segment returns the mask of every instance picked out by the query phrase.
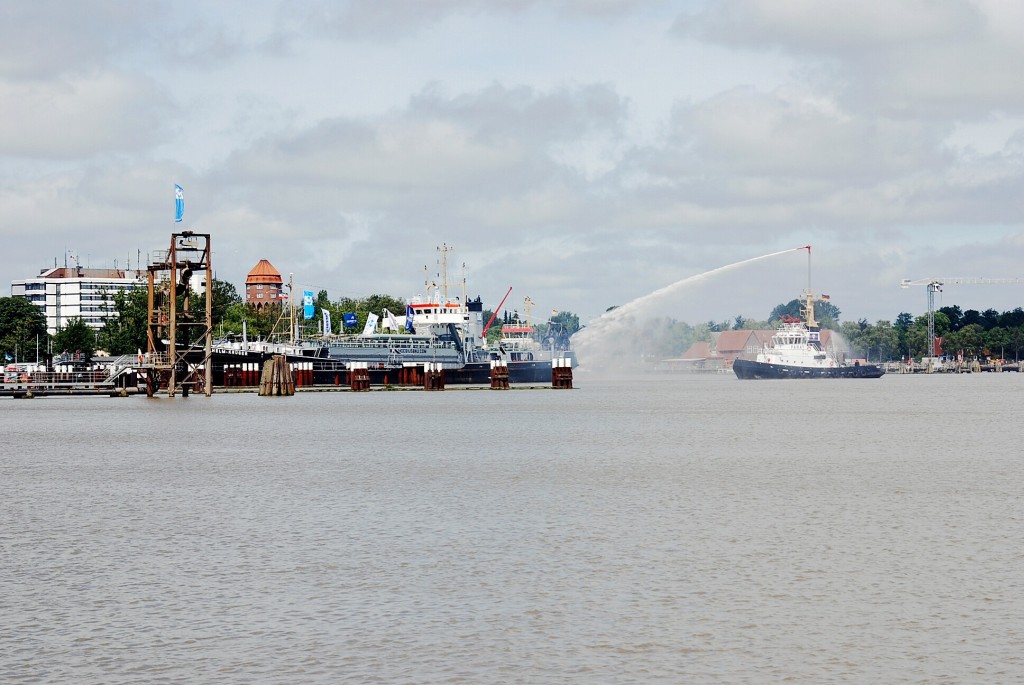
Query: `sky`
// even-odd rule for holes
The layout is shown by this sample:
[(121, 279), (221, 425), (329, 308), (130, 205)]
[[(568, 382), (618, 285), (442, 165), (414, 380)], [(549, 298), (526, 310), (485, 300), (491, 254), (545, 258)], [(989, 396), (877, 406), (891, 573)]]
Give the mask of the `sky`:
[[(693, 323), (763, 318), (808, 286), (829, 296), (844, 320), (885, 320), (926, 311), (926, 287), (899, 288), (901, 278), (1024, 278), (1024, 4), (1010, 0), (722, 0), (717, 2), (645, 0), (260, 0), (205, 2), (0, 0), (0, 278), (5, 285), (76, 257), (83, 266), (133, 268), (182, 229), (211, 234), (215, 275), (242, 290), (247, 272), (264, 257), (298, 288), (327, 291), (332, 300), (381, 293), (410, 299), (438, 274), (438, 247), (448, 245), (449, 280), (466, 279), (469, 294), (494, 309), (511, 286), (506, 309), (522, 311), (529, 296), (535, 321), (568, 310), (587, 324), (612, 308), (686, 280), (657, 301), (657, 314)], [(1024, 305), (1024, 284), (946, 286), (936, 305), (1004, 311)], [(185, 221), (174, 223), (174, 183), (185, 188)]]

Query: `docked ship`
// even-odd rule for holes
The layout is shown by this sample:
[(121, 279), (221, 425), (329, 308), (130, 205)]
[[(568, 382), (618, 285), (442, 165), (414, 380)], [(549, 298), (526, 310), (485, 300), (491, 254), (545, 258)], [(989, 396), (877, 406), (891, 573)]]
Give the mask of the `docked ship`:
[(445, 260), (448, 248), (444, 247), (442, 255), (441, 283), (424, 280), (424, 293), (410, 298), (404, 318), (385, 310), (380, 327), (391, 329), (392, 333), (376, 332), (376, 325), (358, 335), (332, 335), (300, 341), (298, 345), (304, 357), (348, 366), (354, 362), (366, 363), (373, 384), (384, 384), (397, 380), (401, 368), (432, 363), (444, 368), (446, 384), (488, 384), (493, 361), (499, 361), (508, 366), (510, 383), (546, 383), (551, 381), (552, 359), (567, 358), (571, 367), (578, 366), (574, 353), (567, 349), (556, 349), (553, 343), (546, 347), (535, 339), (535, 329), (529, 322), (530, 299), (526, 298), (526, 321), (502, 326), (502, 337), (494, 344), (488, 344), (486, 334), (491, 321), (483, 323), (483, 304), (479, 296), (474, 300), (467, 299), (465, 277), (461, 283), (461, 295), (455, 294), (448, 281)]
[(814, 295), (809, 288), (804, 291), (802, 308), (803, 320), (795, 317), (785, 317), (769, 342), (760, 350), (754, 360), (739, 358), (733, 362), (733, 369), (738, 379), (837, 378), (879, 378), (885, 373), (879, 366), (857, 362), (850, 364), (841, 361), (833, 348), (822, 344), (820, 329), (814, 315)]

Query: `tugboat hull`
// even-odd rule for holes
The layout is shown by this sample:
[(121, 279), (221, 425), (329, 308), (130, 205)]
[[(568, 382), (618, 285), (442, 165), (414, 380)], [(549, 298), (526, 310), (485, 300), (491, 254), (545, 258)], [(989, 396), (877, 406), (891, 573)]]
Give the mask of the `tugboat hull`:
[(792, 365), (776, 364), (751, 360), (738, 359), (733, 362), (733, 371), (739, 379), (778, 379), (801, 378), (879, 378), (884, 374), (884, 370), (875, 365), (864, 365), (825, 367), (799, 366)]

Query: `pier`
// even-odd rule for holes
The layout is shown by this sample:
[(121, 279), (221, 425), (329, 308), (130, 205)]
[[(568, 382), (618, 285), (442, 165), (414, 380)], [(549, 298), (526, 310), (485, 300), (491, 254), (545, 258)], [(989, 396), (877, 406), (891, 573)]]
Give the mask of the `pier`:
[[(364, 392), (374, 390), (396, 390), (431, 391), (473, 389), (572, 389), (572, 369), (566, 360), (553, 360), (550, 385), (536, 382), (510, 383), (507, 363), (495, 362), (489, 379), (483, 383), (446, 383), (445, 370), (440, 363), (407, 364), (398, 369), (371, 369), (367, 363), (353, 363), (349, 366), (330, 359), (287, 359), (279, 354), (260, 363), (216, 355), (208, 358), (200, 352), (195, 356), (180, 355), (174, 367), (174, 390), (184, 398), (192, 394), (241, 393), (250, 392), (270, 396), (290, 396), (300, 392)], [(50, 370), (25, 370), (0, 377), (0, 396), (22, 399), (52, 396), (105, 396), (112, 397), (176, 395), (170, 388), (170, 354), (149, 352), (144, 354), (102, 359), (89, 366), (57, 366)], [(212, 379), (212, 385), (206, 385), (206, 378)]]

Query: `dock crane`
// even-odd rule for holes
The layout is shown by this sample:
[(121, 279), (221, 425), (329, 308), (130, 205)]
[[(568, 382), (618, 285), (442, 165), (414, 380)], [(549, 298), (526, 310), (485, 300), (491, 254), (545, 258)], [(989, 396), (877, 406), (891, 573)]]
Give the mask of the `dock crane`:
[(935, 311), (934, 301), (936, 292), (942, 292), (943, 285), (972, 285), (1011, 284), (1024, 285), (1024, 278), (987, 278), (965, 277), (948, 277), (950, 278), (906, 279), (901, 279), (900, 288), (908, 288), (913, 285), (922, 285), (927, 286), (928, 298), (927, 322), (928, 326), (928, 356), (934, 356), (936, 351), (935, 340), (934, 315)]

